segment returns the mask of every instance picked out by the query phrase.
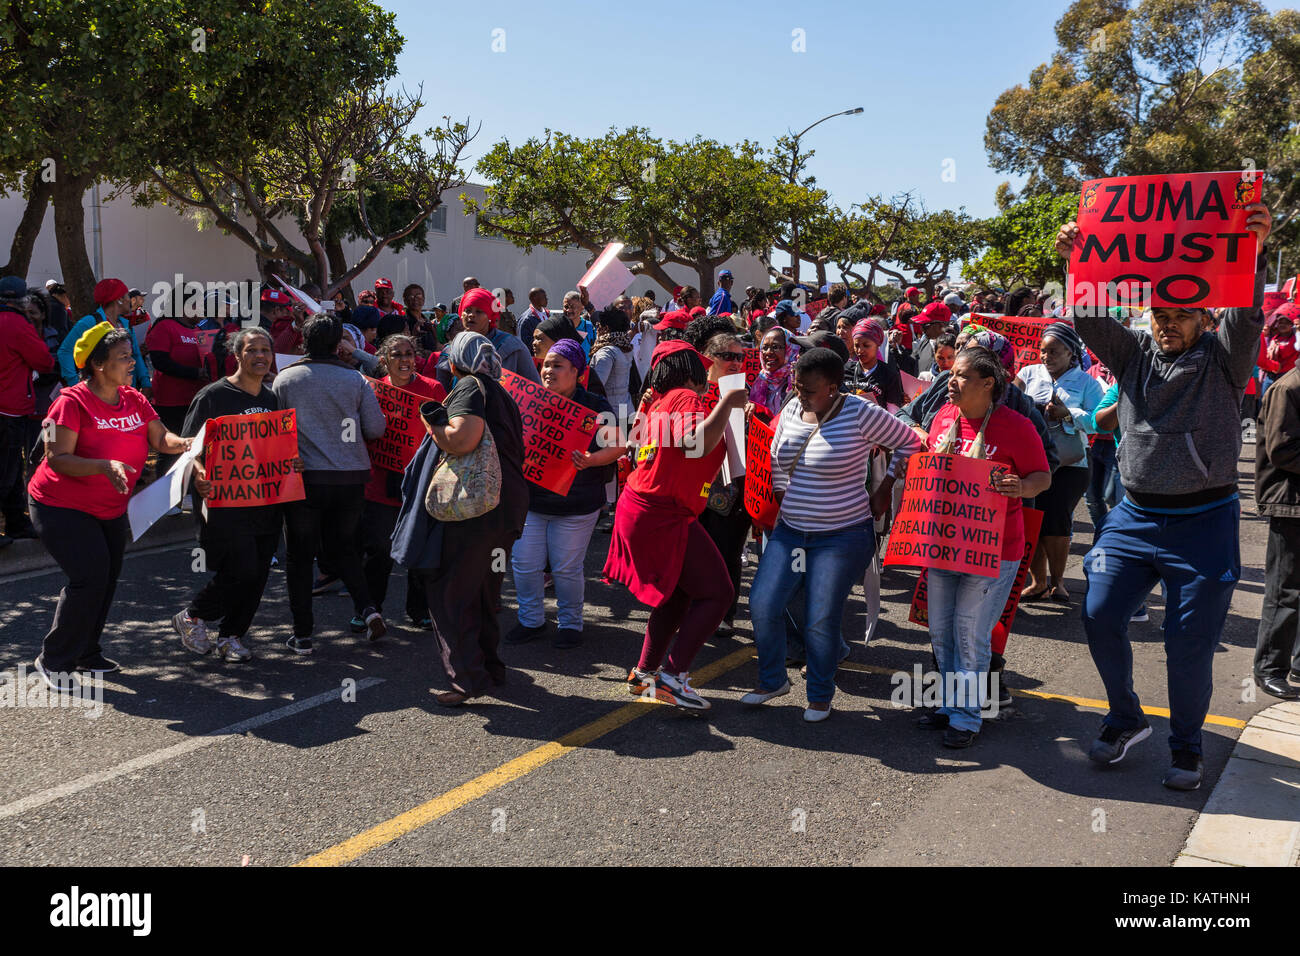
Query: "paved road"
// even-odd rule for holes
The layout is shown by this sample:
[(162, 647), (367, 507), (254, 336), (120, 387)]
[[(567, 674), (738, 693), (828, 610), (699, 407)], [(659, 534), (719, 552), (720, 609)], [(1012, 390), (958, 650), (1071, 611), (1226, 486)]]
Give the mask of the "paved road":
[[(1199, 792), (1181, 795), (1162, 788), (1167, 721), (1117, 769), (1097, 770), (1080, 750), (1096, 733), (1101, 711), (1082, 702), (1103, 697), (1074, 606), (1029, 605), (1020, 612), (1008, 654), (1009, 684), (1021, 694), (1015, 716), (989, 725), (971, 751), (949, 752), (891, 703), (890, 672), (929, 664), (927, 635), (905, 621), (912, 574), (888, 571), (883, 590), (886, 613), (870, 648), (858, 639), (839, 679), (833, 719), (816, 726), (802, 722), (803, 685), (773, 706), (750, 712), (736, 702), (757, 680), (749, 631), (708, 644), (695, 668), (715, 706), (708, 719), (630, 700), (620, 680), (638, 653), (646, 613), (623, 592), (589, 578), (587, 640), (582, 648), (559, 652), (543, 642), (506, 650), (512, 680), (496, 700), (452, 712), (435, 705), (430, 691), (445, 688), (431, 634), (400, 626), (375, 647), (346, 632), (351, 603), (338, 596), (319, 598), (317, 654), (300, 659), (283, 647), (290, 624), (282, 572), (274, 571), (253, 639), (257, 660), (242, 666), (195, 658), (181, 647), (168, 622), (202, 576), (191, 572), (188, 548), (130, 556), (108, 626), (106, 647), (128, 667), (109, 682), (100, 719), (72, 710), (0, 709), (0, 841), (27, 864), (287, 864), (306, 860), (384, 864), (494, 863), (1087, 864), (1167, 865), (1176, 857), (1245, 720), (1271, 700), (1243, 700), (1263, 588), (1264, 525), (1253, 513), (1248, 470), (1244, 473), (1243, 574), (1218, 654), (1206, 750), (1207, 782)], [(0, 579), (0, 669), (30, 662), (49, 623), (61, 576), (49, 573)], [(1137, 687), (1147, 707), (1167, 705), (1158, 600), (1147, 625), (1134, 625)], [(1080, 560), (1092, 533), (1079, 523), (1068, 585), (1081, 594)], [(861, 635), (863, 604), (859, 591), (846, 611), (847, 633)], [(587, 567), (598, 570), (609, 538), (595, 536)]]

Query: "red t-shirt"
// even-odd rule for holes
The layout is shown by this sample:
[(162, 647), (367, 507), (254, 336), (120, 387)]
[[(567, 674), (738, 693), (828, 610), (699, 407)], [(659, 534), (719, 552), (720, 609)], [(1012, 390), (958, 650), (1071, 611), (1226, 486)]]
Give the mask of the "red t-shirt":
[[(387, 494), (389, 470), (372, 466), (370, 478), (364, 490), (364, 499), (392, 506), (401, 506), (401, 499)], [(425, 401), (429, 400), (446, 401), (446, 391), (440, 383), (417, 373), (404, 389), (415, 394)], [(391, 375), (380, 380), (391, 385)]]
[(702, 422), (708, 413), (708, 406), (692, 389), (680, 388), (670, 392), (650, 407), (644, 427), (645, 442), (637, 455), (638, 465), (627, 480), (627, 487), (645, 495), (667, 497), (698, 516), (707, 505), (708, 489), (727, 454), (724, 441), (707, 455), (692, 454), (683, 444), (683, 436)]
[[(1031, 473), (1050, 470), (1042, 442), (1030, 420), (1001, 404), (991, 416), (985, 432), (985, 449), (989, 460), (1008, 465), (1011, 471), (1023, 478)], [(960, 452), (967, 455), (982, 423), (961, 416), (956, 406), (948, 403), (941, 408), (931, 424), (927, 448), (932, 451), (945, 436), (954, 419), (960, 417)], [(1009, 505), (1004, 526), (1002, 560), (1021, 561), (1024, 549), (1024, 534), (1021, 498), (1008, 498)]]
[(118, 460), (134, 469), (128, 472), (128, 490), (126, 494), (117, 492), (107, 475), (71, 476), (56, 474), (45, 459), (39, 464), (29, 485), (30, 496), (40, 504), (82, 511), (102, 520), (117, 518), (126, 511), (130, 494), (139, 478), (148, 454), (148, 426), (159, 415), (141, 393), (131, 387), (119, 387), (119, 404), (110, 405), (97, 398), (86, 381), (62, 390), (52, 405), (47, 420), (78, 433), (75, 455), (84, 458)]
[(1266, 369), (1275, 379), (1285, 374), (1295, 367), (1298, 357), (1296, 336), (1293, 334), (1285, 338), (1265, 338), (1266, 348), (1266, 355), (1270, 364), (1275, 364), (1277, 369)]
[[(197, 330), (172, 319), (163, 319), (154, 323), (146, 336), (144, 346), (146, 352), (156, 351), (166, 353), (178, 364), (199, 369), (205, 366), (199, 347)], [(208, 382), (202, 380), (178, 378), (155, 368), (152, 380), (154, 403), (160, 406), (188, 407), (194, 397)]]

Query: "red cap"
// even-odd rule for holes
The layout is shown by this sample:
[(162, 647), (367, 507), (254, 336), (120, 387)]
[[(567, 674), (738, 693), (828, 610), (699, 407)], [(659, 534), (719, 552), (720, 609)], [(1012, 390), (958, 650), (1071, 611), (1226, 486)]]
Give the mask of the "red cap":
[(664, 313), (659, 323), (652, 327), (656, 330), (675, 329), (675, 330), (684, 331), (689, 321), (689, 317), (685, 311), (679, 310)]
[(701, 360), (706, 369), (712, 366), (712, 360), (700, 354), (685, 340), (678, 339), (669, 341), (658, 343), (653, 350), (650, 363), (652, 369), (661, 359), (667, 355), (683, 351), (689, 351), (696, 354)]
[(702, 316), (707, 315), (707, 311), (703, 306), (698, 306), (691, 309), (689, 313), (689, 318), (692, 319)]
[(374, 286), (375, 290), (385, 289), (390, 291), (394, 288), (390, 279), (381, 277), (375, 280)]
[(683, 287), (680, 285), (674, 285), (672, 292), (673, 297), (676, 298), (681, 292)]
[(469, 290), (463, 295), (460, 302), (460, 314), (464, 315), (469, 308), (480, 308), (489, 315), (491, 323), (494, 327), (498, 319), (500, 310), (498, 301), (491, 291), (480, 287)]
[(921, 314), (914, 321), (920, 324), (924, 324), (937, 321), (948, 322), (952, 316), (951, 309), (940, 301), (932, 301), (923, 308)]
[(101, 280), (93, 287), (93, 299), (96, 305), (106, 305), (124, 297), (128, 294), (128, 287), (120, 279), (113, 278)]
[(272, 289), (264, 289), (261, 294), (260, 300), (263, 305), (275, 307), (280, 306), (289, 307), (293, 305), (294, 301), (291, 296), (284, 292)]
[(921, 290), (917, 287), (911, 286), (906, 289), (905, 293), (905, 297), (910, 297), (914, 294), (920, 295)]

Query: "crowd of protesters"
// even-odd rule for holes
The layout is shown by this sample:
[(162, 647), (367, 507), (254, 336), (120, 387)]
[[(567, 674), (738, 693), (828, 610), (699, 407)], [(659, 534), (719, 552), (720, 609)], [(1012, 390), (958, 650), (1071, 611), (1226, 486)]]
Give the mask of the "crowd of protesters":
[[(213, 417), (295, 409), (304, 498), (287, 504), (193, 510), (210, 577), (171, 620), (186, 649), (237, 663), (253, 657), (252, 627), (282, 540), (294, 653), (313, 652), (314, 598), (341, 582), (354, 606), (349, 628), (377, 642), (389, 630), (388, 583), (396, 565), (406, 577), (405, 616), (436, 634), (450, 688), (436, 697), (447, 706), (466, 705), (508, 679), (501, 648), (546, 637), (545, 588), (554, 585), (558, 616), (553, 647), (582, 644), (591, 541), (608, 531), (604, 586), (623, 586), (650, 611), (639, 659), (627, 662), (629, 691), (698, 711), (711, 708), (688, 678), (702, 645), (738, 630), (744, 565), (758, 559), (747, 602), (758, 656), (758, 686), (740, 702), (757, 706), (792, 691), (787, 668), (806, 663), (807, 722), (830, 717), (837, 667), (849, 651), (840, 620), (853, 587), (863, 584), (872, 634), (879, 611), (879, 556), (911, 457), (922, 450), (994, 461), (993, 490), (1008, 498), (999, 564), (993, 577), (930, 568), (927, 621), (944, 700), (917, 717), (952, 749), (973, 745), (992, 697), (1008, 707), (1006, 630), (998, 622), (1026, 549), (1022, 504), (1044, 515), (1021, 601), (1074, 602), (1064, 580), (1078, 505), (1085, 498), (1093, 532), (1080, 613), (1111, 706), (1088, 756), (1111, 765), (1151, 732), (1133, 684), (1128, 632), (1158, 583), (1165, 603), (1172, 789), (1199, 787), (1212, 661), (1239, 573), (1237, 463), (1243, 437), (1256, 439), (1258, 509), (1269, 518), (1267, 589), (1254, 676), (1266, 693), (1294, 700), (1300, 672), (1300, 386), (1294, 302), (1264, 312), (1261, 267), (1254, 308), (1068, 311), (1035, 289), (927, 292), (910, 286), (891, 307), (870, 291), (835, 285), (816, 293), (792, 283), (738, 294), (726, 269), (706, 305), (699, 288), (678, 285), (661, 308), (653, 292), (595, 308), (585, 288), (564, 292), (555, 311), (548, 290), (533, 287), (518, 318), (510, 290), (490, 291), (468, 276), (456, 301), (426, 308), (424, 288), (379, 280), (354, 302), (340, 290), (315, 314), (297, 296), (267, 285), (254, 323), (217, 299), (198, 317), (149, 316), (139, 292), (112, 278), (94, 286), (94, 311), (76, 320), (61, 285), (37, 291), (13, 276), (0, 280), (0, 498), (7, 542), (38, 536), (68, 577), (36, 665), (49, 682), (118, 669), (100, 645), (124, 557), (127, 503), (151, 456), (160, 475)], [(504, 369), (598, 415), (589, 447), (571, 452), (576, 477), (563, 495), (526, 479), (521, 411), (500, 381)], [(776, 523), (760, 528), (744, 507), (745, 479), (724, 469), (732, 412), (769, 424)], [(366, 448), (387, 426), (368, 376), (417, 396), (426, 437), (404, 472), (380, 466)], [(1022, 363), (1006, 337), (980, 323), (984, 315), (1043, 318), (1037, 361)], [(497, 618), (507, 569), (517, 595), (517, 625), (503, 636)], [(202, 457), (194, 465), (193, 502), (212, 493)], [(1272, 221), (1259, 204), (1248, 221), (1262, 248)], [(731, 387), (750, 349), (759, 365), (748, 387)], [(1073, 222), (1056, 239), (1063, 257), (1081, 237)]]

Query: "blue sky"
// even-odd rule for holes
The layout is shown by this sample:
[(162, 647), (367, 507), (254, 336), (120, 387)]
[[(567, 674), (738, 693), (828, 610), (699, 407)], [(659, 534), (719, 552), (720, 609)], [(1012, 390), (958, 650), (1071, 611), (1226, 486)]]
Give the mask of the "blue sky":
[[(467, 4), (382, 0), (408, 41), (399, 61), (400, 82), (412, 89), (422, 82), (428, 123), (445, 113), (484, 124), (472, 148), (475, 158), (504, 136), (517, 143), (550, 127), (578, 135), (599, 135), (612, 126), (644, 125), (663, 138), (684, 139), (700, 134), (729, 143), (749, 138), (770, 147), (776, 134), (803, 128), (825, 114), (862, 105), (864, 114), (830, 120), (808, 134), (803, 143), (816, 151), (808, 169), (843, 207), (877, 194), (913, 191), (932, 209), (964, 207), (976, 217), (994, 214), (993, 190), (1009, 176), (990, 169), (983, 144), (986, 116), (1001, 91), (1021, 82), (1055, 50), (1054, 23), (1069, 4), (1064, 0), (904, 0), (900, 2), (769, 2), (765, 0), (659, 0), (653, 3), (490, 0)], [(493, 30), (504, 30), (505, 52), (492, 53)], [(804, 30), (805, 52), (793, 52), (794, 30)], [(951, 181), (943, 181), (944, 160), (953, 161)], [(1268, 0), (1273, 11), (1287, 4)]]

